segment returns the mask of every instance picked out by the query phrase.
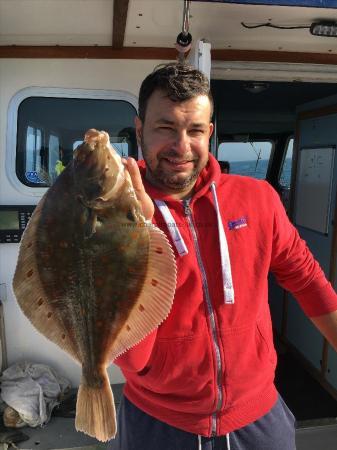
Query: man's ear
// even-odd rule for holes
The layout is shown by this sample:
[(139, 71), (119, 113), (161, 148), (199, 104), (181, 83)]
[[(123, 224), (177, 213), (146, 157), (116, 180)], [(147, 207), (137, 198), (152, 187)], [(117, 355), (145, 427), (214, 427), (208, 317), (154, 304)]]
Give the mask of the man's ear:
[(136, 115), (135, 119), (136, 137), (138, 146), (140, 147), (141, 146), (142, 136), (142, 132), (143, 124), (139, 117), (137, 116)]
[(209, 137), (211, 137), (213, 133), (214, 129), (214, 125), (215, 124), (211, 123), (209, 125)]

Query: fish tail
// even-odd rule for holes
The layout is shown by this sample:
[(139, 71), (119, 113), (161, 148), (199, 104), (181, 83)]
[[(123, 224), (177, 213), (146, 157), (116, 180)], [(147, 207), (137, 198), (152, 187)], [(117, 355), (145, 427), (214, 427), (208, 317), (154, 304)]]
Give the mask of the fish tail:
[(76, 412), (75, 427), (77, 431), (81, 431), (90, 436), (95, 438), (100, 441), (105, 442), (115, 437), (116, 431), (116, 416), (114, 400), (107, 372), (103, 371), (100, 386), (90, 386), (83, 376), (78, 392), (77, 399)]

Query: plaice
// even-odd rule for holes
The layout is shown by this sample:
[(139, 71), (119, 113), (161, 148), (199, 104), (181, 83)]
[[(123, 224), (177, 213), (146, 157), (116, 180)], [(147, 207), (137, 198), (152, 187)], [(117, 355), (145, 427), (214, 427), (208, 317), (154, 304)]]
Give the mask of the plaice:
[(36, 207), (22, 238), (13, 284), (15, 295), (22, 310), (37, 330), (64, 350), (82, 366), (82, 377), (78, 393), (75, 424), (77, 429), (104, 442), (114, 437), (116, 432), (115, 407), (106, 368), (118, 356), (139, 342), (159, 325), (168, 315), (172, 305), (176, 281), (176, 269), (173, 251), (164, 233), (145, 221), (133, 189), (130, 177), (117, 153), (110, 146), (108, 133), (89, 130), (82, 145), (76, 149), (73, 160), (61, 174)]

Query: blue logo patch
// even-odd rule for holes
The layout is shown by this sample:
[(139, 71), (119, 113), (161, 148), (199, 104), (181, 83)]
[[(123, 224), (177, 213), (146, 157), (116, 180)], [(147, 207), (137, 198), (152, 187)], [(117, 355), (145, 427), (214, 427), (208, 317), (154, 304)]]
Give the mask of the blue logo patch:
[(247, 218), (245, 217), (243, 217), (236, 220), (228, 222), (228, 226), (229, 230), (233, 230), (242, 228), (247, 226)]

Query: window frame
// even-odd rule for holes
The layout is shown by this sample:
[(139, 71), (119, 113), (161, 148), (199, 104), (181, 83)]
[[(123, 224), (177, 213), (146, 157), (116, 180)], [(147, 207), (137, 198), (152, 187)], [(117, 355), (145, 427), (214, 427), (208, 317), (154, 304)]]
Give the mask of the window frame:
[(138, 98), (133, 94), (126, 91), (111, 90), (70, 88), (28, 87), (17, 92), (11, 99), (9, 103), (7, 115), (6, 144), (6, 155), (5, 168), (7, 177), (15, 189), (20, 193), (34, 197), (41, 197), (47, 191), (48, 187), (33, 187), (23, 184), (19, 179), (16, 174), (17, 127), (19, 106), (24, 100), (30, 97), (49, 97), (75, 99), (98, 100), (116, 100), (128, 102), (134, 107), (136, 112), (138, 111)]
[[(266, 172), (264, 180), (266, 180), (271, 166), (274, 153), (275, 149), (275, 141), (271, 139), (250, 136), (250, 139), (244, 140), (232, 140), (222, 139), (219, 143), (217, 149), (217, 158), (220, 162), (219, 157), (219, 148), (222, 143), (235, 144), (239, 143), (262, 142), (271, 143), (271, 148), (268, 163)], [(255, 179), (260, 179), (249, 175), (239, 174), (242, 176), (248, 176)], [(231, 161), (228, 162), (231, 163)]]
[[(294, 160), (294, 152), (295, 140), (295, 136), (296, 135), (293, 134), (289, 135), (287, 140), (286, 143), (282, 159), (279, 169), (277, 177), (277, 182), (280, 189), (290, 190), (291, 189), (292, 181), (292, 171)], [(290, 183), (289, 187), (282, 184), (281, 183), (281, 177), (285, 162), (289, 146), (291, 139), (293, 139), (293, 148), (292, 161), (291, 172)]]

